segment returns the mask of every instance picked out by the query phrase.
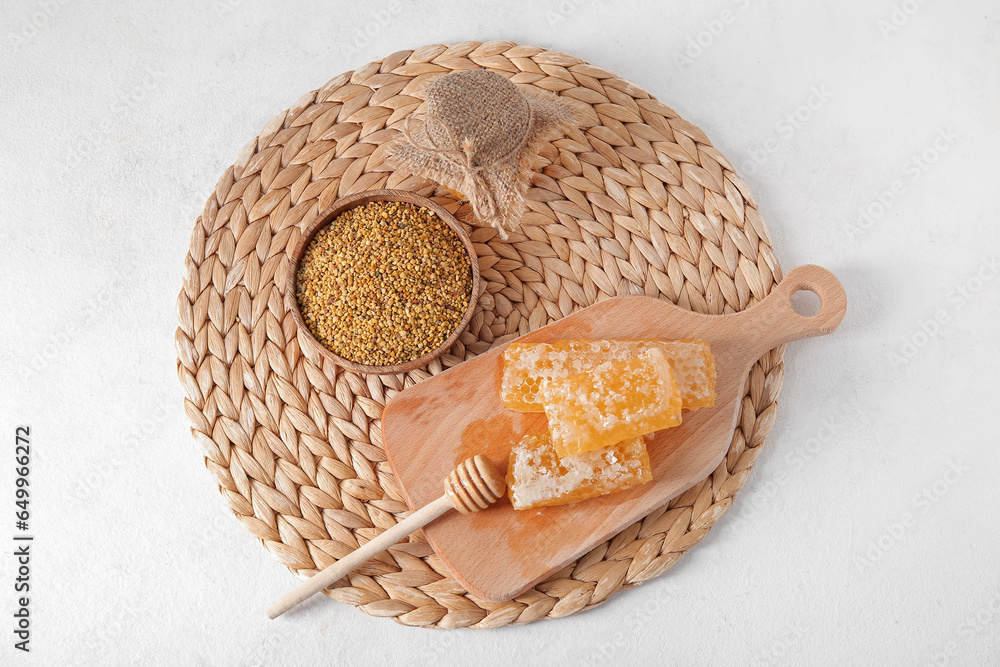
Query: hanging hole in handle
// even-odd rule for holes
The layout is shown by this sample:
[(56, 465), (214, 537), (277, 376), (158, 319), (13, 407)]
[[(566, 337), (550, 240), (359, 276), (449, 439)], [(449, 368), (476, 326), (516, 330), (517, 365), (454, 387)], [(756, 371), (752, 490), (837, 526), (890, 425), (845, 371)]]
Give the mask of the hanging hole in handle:
[(795, 291), (791, 296), (791, 302), (793, 310), (799, 315), (807, 318), (816, 316), (822, 310), (822, 301), (818, 294), (813, 290), (804, 286)]

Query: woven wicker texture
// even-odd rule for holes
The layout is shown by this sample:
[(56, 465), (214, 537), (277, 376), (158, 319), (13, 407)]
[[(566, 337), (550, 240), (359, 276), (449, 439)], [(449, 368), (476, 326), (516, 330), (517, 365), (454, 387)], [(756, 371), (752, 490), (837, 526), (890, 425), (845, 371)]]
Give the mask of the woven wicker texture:
[[(383, 454), (379, 418), (385, 402), (401, 390), (477, 354), (595, 302), (615, 296), (645, 293), (703, 313), (741, 310), (767, 294), (782, 274), (749, 190), (699, 129), (632, 83), (568, 55), (506, 42), (466, 43), (406, 50), (337, 77), (272, 119), (223, 174), (194, 226), (177, 311), (178, 375), (186, 393), (185, 408), (208, 467), (236, 516), (275, 558), (303, 577), (328, 565), (404, 517), (407, 511)], [(470, 326), (450, 352), (427, 367), (398, 377), (348, 373), (303, 348), (282, 297), (289, 256), (304, 224), (339, 197), (370, 188), (405, 188), (436, 199), (465, 222), (471, 212), (444, 188), (385, 166), (385, 148), (407, 116), (419, 109), (427, 83), (448, 71), (483, 67), (584, 104), (597, 124), (542, 146), (521, 226), (504, 242), (493, 227), (469, 227), (481, 264), (484, 290)], [(490, 604), (467, 593), (452, 578), (418, 532), (326, 591), (330, 597), (407, 625), (490, 628), (570, 615), (599, 604), (614, 592), (660, 575), (701, 539), (732, 504), (773, 425), (783, 369), (781, 348), (771, 351), (752, 368), (740, 418), (726, 459), (708, 478), (514, 600)]]

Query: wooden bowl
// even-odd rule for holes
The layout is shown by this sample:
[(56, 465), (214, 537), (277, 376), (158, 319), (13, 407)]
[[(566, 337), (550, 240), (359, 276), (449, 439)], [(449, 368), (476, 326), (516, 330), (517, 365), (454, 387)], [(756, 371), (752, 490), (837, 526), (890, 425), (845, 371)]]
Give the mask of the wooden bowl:
[[(299, 331), (299, 340), (315, 349), (319, 354), (346, 369), (362, 373), (383, 374), (403, 373), (423, 367), (446, 352), (455, 342), (468, 325), (474, 313), (480, 285), (480, 273), (477, 255), (470, 238), (459, 222), (443, 207), (429, 199), (407, 191), (382, 189), (362, 192), (341, 198), (306, 225), (291, 257), (284, 298)], [(304, 322), (296, 294), (296, 282), (299, 264), (309, 244), (317, 232), (345, 211), (374, 201), (407, 202), (429, 209), (444, 221), (460, 238), (466, 250), (472, 272), (472, 287), (469, 302), (463, 317), (449, 337), (437, 348), (418, 358), (404, 363), (386, 366), (379, 366), (363, 364), (340, 357), (320, 342)]]

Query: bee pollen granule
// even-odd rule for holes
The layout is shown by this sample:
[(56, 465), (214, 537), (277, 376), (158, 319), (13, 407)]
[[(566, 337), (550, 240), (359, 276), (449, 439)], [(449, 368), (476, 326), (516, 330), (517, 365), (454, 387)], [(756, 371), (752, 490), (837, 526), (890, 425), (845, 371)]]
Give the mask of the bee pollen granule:
[(406, 363), (433, 351), (449, 337), (462, 320), (470, 300), (473, 281), (469, 257), (461, 238), (447, 223), (429, 209), (405, 202), (375, 201), (345, 211), (315, 234), (301, 259), (296, 276), (296, 295), (304, 322), (323, 345), (344, 359), (367, 365), (384, 366)]

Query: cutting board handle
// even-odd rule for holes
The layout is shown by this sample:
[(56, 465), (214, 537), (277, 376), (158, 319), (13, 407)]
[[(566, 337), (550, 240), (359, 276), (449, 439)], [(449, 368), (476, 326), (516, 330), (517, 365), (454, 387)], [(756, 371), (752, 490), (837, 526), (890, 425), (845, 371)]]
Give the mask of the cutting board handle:
[[(828, 334), (835, 330), (845, 315), (847, 304), (846, 294), (839, 280), (827, 269), (814, 265), (803, 265), (791, 269), (778, 284), (761, 302), (734, 316), (745, 337), (750, 358), (756, 359), (777, 346), (803, 338)], [(816, 314), (809, 316), (800, 315), (793, 307), (792, 296), (802, 290), (809, 290), (820, 298), (820, 309)]]

